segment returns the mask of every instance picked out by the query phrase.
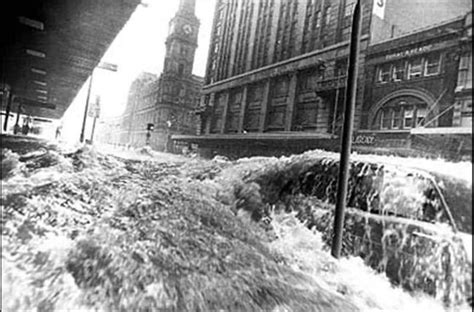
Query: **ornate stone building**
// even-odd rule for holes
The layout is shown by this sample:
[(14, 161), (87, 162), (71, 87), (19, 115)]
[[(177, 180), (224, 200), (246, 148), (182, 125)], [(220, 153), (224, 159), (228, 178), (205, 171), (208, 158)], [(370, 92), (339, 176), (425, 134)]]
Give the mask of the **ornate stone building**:
[(470, 43), (472, 36), (468, 31), (472, 28), (471, 13), (392, 39), (385, 40), (371, 46), (366, 56), (365, 79), (365, 93), (362, 114), (360, 135), (370, 139), (368, 146), (376, 147), (407, 148), (426, 151), (430, 150), (436, 155), (462, 156), (472, 153), (472, 51)]
[[(332, 144), (342, 124), (341, 114), (343, 105), (351, 23), (355, 0), (289, 0), (285, 1), (271, 0), (217, 0), (206, 73), (199, 111), (200, 118), (199, 137), (174, 137), (178, 140), (198, 143), (201, 149), (224, 149), (253, 154), (276, 154), (275, 150), (286, 149), (293, 152)], [(372, 0), (363, 0), (361, 49), (360, 68), (364, 66), (365, 52), (369, 43)], [(362, 101), (363, 84), (361, 82), (357, 103), (359, 109)], [(360, 108), (355, 119), (357, 125), (360, 121)], [(359, 81), (362, 81), (363, 70), (359, 70)]]
[[(232, 156), (299, 153), (305, 150), (319, 148), (337, 150), (340, 143), (339, 136), (342, 124), (342, 112), (345, 101), (347, 64), (349, 52), (349, 41), (353, 11), (355, 0), (217, 0), (206, 73), (199, 110), (200, 122), (197, 136), (173, 136), (174, 140), (198, 144), (204, 156), (220, 153)], [(470, 3), (466, 0), (454, 0), (448, 4), (443, 0), (434, 0), (428, 11), (420, 1), (388, 1), (383, 18), (372, 14), (374, 0), (362, 0), (362, 23), (357, 96), (354, 126), (355, 130), (368, 129), (367, 115), (377, 100), (370, 95), (380, 86), (365, 75), (373, 75), (373, 69), (366, 70), (368, 59), (372, 62), (377, 53), (383, 54), (385, 49), (396, 50), (396, 45), (401, 44), (408, 49), (417, 48), (423, 40), (448, 41), (436, 30), (427, 37), (420, 28), (431, 27), (434, 20), (438, 23), (469, 12)], [(450, 75), (435, 75), (437, 61), (434, 54), (428, 53), (417, 68), (428, 66), (427, 78), (410, 79), (398, 84), (390, 83), (382, 87), (412, 84), (432, 84), (435, 89), (444, 84), (454, 91), (456, 80), (456, 62), (442, 62)], [(460, 39), (459, 35), (450, 34), (457, 46)], [(408, 32), (421, 34), (407, 38)], [(447, 114), (441, 121), (448, 125)], [(419, 17), (429, 12), (430, 17)], [(419, 117), (424, 112), (419, 110)]]
[[(197, 46), (198, 34), (200, 23), (195, 14), (195, 0), (181, 0), (176, 14), (169, 23), (169, 32), (166, 42), (166, 53), (163, 71), (159, 78), (152, 74), (143, 73), (131, 84), (127, 105), (120, 124), (119, 143), (137, 147), (148, 144), (153, 148), (159, 150), (171, 150), (169, 137), (173, 134), (191, 134), (196, 132), (197, 119), (194, 111), (199, 101), (199, 94), (203, 79), (192, 74), (195, 53)], [(147, 131), (149, 123), (153, 125), (153, 131)]]

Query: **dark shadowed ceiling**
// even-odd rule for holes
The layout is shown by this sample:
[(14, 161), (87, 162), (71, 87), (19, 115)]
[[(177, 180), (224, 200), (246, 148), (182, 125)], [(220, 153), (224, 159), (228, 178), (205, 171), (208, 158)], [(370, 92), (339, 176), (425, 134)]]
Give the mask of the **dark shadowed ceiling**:
[[(18, 0), (11, 1), (0, 9), (0, 38), (1, 42), (0, 87), (10, 86), (15, 100), (12, 106), (12, 113), (18, 110), (18, 103), (22, 103), (22, 112), (33, 116), (60, 119), (109, 46), (135, 10), (140, 0)], [(5, 92), (2, 92), (2, 111), (6, 108)]]

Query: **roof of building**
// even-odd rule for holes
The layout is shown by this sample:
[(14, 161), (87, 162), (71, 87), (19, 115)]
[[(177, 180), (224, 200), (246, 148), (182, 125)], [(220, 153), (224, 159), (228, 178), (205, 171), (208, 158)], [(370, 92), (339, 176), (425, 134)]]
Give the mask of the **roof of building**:
[(452, 34), (461, 35), (464, 19), (466, 15), (463, 15), (443, 22), (418, 29), (394, 38), (390, 38), (379, 42), (369, 47), (369, 54), (384, 52), (392, 46), (394, 48), (398, 48), (405, 45), (409, 45), (418, 42), (428, 41), (446, 36), (452, 37)]

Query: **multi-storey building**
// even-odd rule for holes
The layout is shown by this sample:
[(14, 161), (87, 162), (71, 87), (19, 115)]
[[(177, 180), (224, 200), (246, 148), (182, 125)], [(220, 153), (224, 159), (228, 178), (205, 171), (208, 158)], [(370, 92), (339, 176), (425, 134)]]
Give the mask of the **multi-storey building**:
[[(341, 125), (341, 113), (343, 105), (351, 20), (355, 0), (317, 1), (235, 0), (225, 1), (217, 0), (205, 81), (198, 113), (201, 119), (199, 133), (201, 137), (175, 137), (197, 143), (205, 149), (207, 144), (225, 146), (235, 150), (236, 143), (244, 142), (238, 149), (251, 151), (256, 154), (282, 147), (281, 140), (286, 138), (288, 149), (304, 149), (310, 146), (315, 147), (315, 140), (322, 144), (331, 139)], [(361, 68), (368, 43), (372, 1), (364, 0), (361, 36)], [(357, 124), (361, 114), (356, 114)], [(361, 96), (357, 105), (361, 103)]]
[[(198, 113), (200, 120), (198, 136), (175, 136), (174, 140), (197, 143), (204, 153), (224, 153), (229, 155), (294, 153), (308, 149), (321, 148), (337, 149), (342, 121), (342, 113), (345, 100), (346, 74), (352, 17), (355, 0), (290, 0), (286, 1), (268, 0), (217, 0), (206, 74)], [(402, 38), (407, 32), (427, 26), (435, 20), (442, 21), (469, 10), (470, 4), (464, 0), (454, 0), (455, 10), (449, 9), (445, 1), (434, 0), (430, 9), (430, 18), (417, 18), (417, 14), (422, 14), (420, 1), (403, 1), (402, 5), (395, 1), (387, 1), (384, 19), (371, 15), (374, 1), (362, 0), (362, 22), (358, 85), (355, 118), (355, 130), (367, 126), (367, 121), (361, 118), (367, 115), (368, 104), (364, 98), (365, 89), (374, 87), (365, 78), (366, 59), (370, 46), (377, 42), (387, 46), (382, 40)], [(434, 70), (436, 63), (430, 63), (430, 70)], [(416, 44), (412, 42), (404, 45)]]
[(462, 32), (459, 55), (458, 74), (457, 85), (455, 91), (455, 105), (453, 113), (453, 126), (471, 128), (472, 130), (472, 79), (473, 75), (472, 68), (472, 10), (464, 20), (464, 28)]
[[(181, 0), (176, 14), (169, 23), (169, 32), (166, 42), (166, 52), (163, 71), (159, 78), (149, 73), (143, 73), (132, 83), (125, 112), (122, 117), (119, 143), (137, 147), (149, 144), (152, 148), (160, 150), (170, 150), (170, 142), (169, 137), (173, 134), (191, 134), (196, 132), (196, 116), (194, 111), (199, 101), (199, 94), (203, 79), (192, 74), (195, 52), (197, 47), (198, 33), (200, 23), (195, 14), (195, 0)], [(148, 130), (148, 124), (153, 124), (153, 131)]]
[(469, 43), (470, 19), (470, 15), (460, 17), (393, 39), (383, 41), (369, 47), (366, 56), (365, 81), (365, 95), (362, 107), (361, 129), (358, 133), (372, 139), (360, 143), (375, 147), (390, 147), (418, 149), (443, 154), (465, 154), (472, 151), (472, 49)]

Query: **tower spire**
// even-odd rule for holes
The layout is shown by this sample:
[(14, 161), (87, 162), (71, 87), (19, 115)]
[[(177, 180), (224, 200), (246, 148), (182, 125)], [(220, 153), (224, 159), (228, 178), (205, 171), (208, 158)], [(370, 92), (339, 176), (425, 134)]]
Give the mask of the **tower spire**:
[(180, 3), (178, 11), (183, 11), (194, 14), (195, 12), (195, 6), (196, 0), (180, 0)]

